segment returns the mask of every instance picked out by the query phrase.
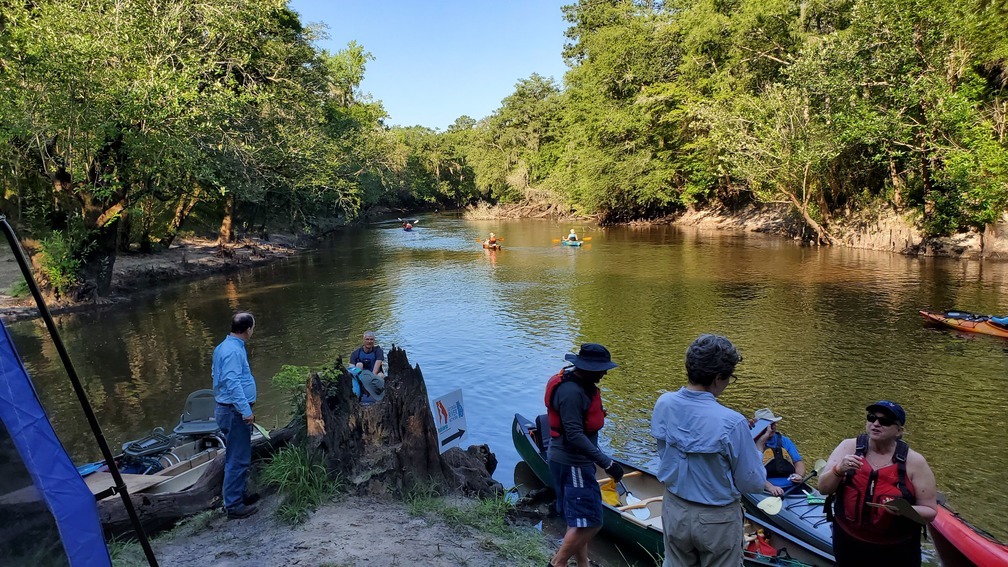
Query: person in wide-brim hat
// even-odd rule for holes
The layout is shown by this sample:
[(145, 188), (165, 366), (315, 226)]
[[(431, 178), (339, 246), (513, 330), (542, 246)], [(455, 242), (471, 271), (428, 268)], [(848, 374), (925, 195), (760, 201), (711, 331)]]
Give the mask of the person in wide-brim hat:
[(565, 360), (571, 362), (574, 367), (584, 371), (595, 372), (603, 372), (618, 367), (617, 363), (612, 362), (610, 352), (604, 346), (594, 343), (584, 343), (577, 354), (570, 353), (565, 355)]
[(580, 565), (587, 556), (589, 542), (602, 526), (602, 500), (600, 487), (596, 479), (596, 467), (601, 467), (617, 482), (624, 476), (622, 466), (598, 448), (598, 432), (604, 426), (605, 416), (598, 384), (608, 371), (618, 366), (612, 359), (609, 350), (597, 343), (584, 343), (577, 354), (569, 353), (564, 357), (573, 367), (567, 366), (547, 381), (545, 396), (550, 429), (550, 441), (547, 455), (557, 497), (557, 511), (566, 521), (568, 528), (560, 547), (549, 564), (553, 567), (565, 566), (571, 557), (577, 557)]

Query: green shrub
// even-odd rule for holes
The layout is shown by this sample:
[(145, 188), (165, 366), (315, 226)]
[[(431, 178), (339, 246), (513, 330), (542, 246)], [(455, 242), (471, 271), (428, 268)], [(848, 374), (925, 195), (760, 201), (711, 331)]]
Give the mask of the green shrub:
[(28, 285), (26, 281), (22, 279), (15, 283), (11, 285), (7, 292), (10, 297), (19, 298), (28, 296), (30, 292)]
[(283, 520), (292, 524), (302, 524), (317, 507), (332, 498), (335, 494), (343, 490), (343, 483), (340, 478), (330, 479), (325, 466), (320, 457), (303, 447), (289, 446), (276, 453), (271, 462), (264, 467), (260, 478), (265, 484), (279, 487), (283, 500), (277, 515)]
[(51, 235), (41, 241), (40, 267), (51, 288), (60, 296), (65, 296), (69, 290), (79, 282), (79, 271), (82, 264), (75, 253), (72, 240), (61, 231), (54, 231)]

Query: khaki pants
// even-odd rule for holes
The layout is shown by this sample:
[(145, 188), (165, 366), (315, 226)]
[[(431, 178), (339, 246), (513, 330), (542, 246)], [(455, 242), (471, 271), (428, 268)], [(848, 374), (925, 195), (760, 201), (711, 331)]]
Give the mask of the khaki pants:
[(694, 503), (682, 499), (665, 490), (662, 513), (665, 550), (663, 567), (737, 567), (743, 564), (743, 512), (739, 502), (723, 506), (713, 506)]

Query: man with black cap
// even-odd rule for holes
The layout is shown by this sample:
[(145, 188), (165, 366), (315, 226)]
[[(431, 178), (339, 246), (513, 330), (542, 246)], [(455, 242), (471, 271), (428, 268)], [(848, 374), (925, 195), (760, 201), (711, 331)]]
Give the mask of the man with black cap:
[(619, 366), (611, 360), (610, 352), (600, 344), (584, 343), (577, 355), (567, 354), (564, 358), (572, 364), (549, 379), (544, 398), (549, 419), (551, 439), (548, 450), (549, 466), (554, 479), (557, 498), (557, 510), (567, 521), (568, 528), (559, 550), (548, 565), (557, 567), (566, 566), (570, 557), (575, 557), (578, 567), (589, 567), (587, 549), (589, 541), (602, 527), (602, 503), (600, 489), (595, 477), (596, 464), (604, 469), (617, 482), (623, 477), (622, 467), (598, 448), (598, 431), (603, 427), (605, 414), (602, 404), (598, 383), (608, 371)]
[(765, 443), (772, 433), (768, 426), (754, 441), (746, 418), (741, 414), (720, 404), (717, 399), (735, 379), (734, 369), (742, 359), (733, 344), (721, 335), (703, 334), (690, 345), (686, 353), (687, 385), (676, 391), (663, 394), (656, 403), (651, 422), (651, 433), (656, 439), (660, 462), (656, 476), (667, 486), (663, 499), (662, 517), (666, 566), (738, 567), (743, 561), (743, 514), (740, 501), (742, 492), (761, 492), (767, 478), (762, 459)]
[(867, 406), (866, 431), (857, 437), (843, 440), (833, 452), (818, 483), (819, 492), (830, 496), (827, 517), (833, 520), (833, 545), (837, 566), (876, 565), (921, 566), (921, 538), (924, 524), (932, 521), (937, 514), (937, 493), (935, 476), (923, 456), (913, 450), (902, 440), (907, 414), (899, 404), (887, 399)]

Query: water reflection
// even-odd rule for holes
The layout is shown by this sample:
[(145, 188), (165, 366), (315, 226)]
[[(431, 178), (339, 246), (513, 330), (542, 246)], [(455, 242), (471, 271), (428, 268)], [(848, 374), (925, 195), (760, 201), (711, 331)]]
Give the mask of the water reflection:
[[(513, 413), (540, 414), (544, 381), (564, 365), (563, 356), (585, 341), (604, 342), (621, 366), (602, 382), (610, 421), (604, 433), (612, 450), (633, 463), (647, 464), (655, 454), (647, 423), (656, 397), (684, 384), (684, 348), (702, 331), (728, 335), (745, 356), (739, 382), (725, 392), (723, 402), (746, 413), (767, 405), (786, 417), (782, 425), (808, 458), (826, 457), (840, 440), (863, 429), (864, 406), (880, 398), (894, 398), (908, 409), (907, 440), (930, 460), (941, 487), (967, 518), (1005, 538), (1008, 530), (998, 512), (1008, 508), (1008, 497), (998, 488), (1008, 482), (1008, 432), (1001, 408), (1008, 403), (1006, 341), (990, 337), (966, 337), (922, 326), (917, 308), (957, 308), (1005, 314), (1006, 265), (901, 256), (860, 250), (803, 248), (774, 237), (671, 227), (575, 228), (592, 241), (579, 249), (553, 243), (571, 227), (536, 220), (468, 222), (449, 217), (429, 217), (407, 234), (396, 225), (345, 231), (313, 253), (247, 272), (161, 289), (125, 307), (58, 317), (58, 324), (112, 444), (176, 423), (187, 392), (209, 386), (210, 351), (226, 335), (230, 313), (241, 308), (257, 314), (257, 333), (247, 347), (261, 393), (257, 414), (273, 424), (287, 420), (286, 400), (268, 384), (282, 364), (319, 366), (349, 355), (364, 330), (375, 329), (381, 347), (402, 346), (423, 371), (432, 397), (462, 387), (466, 402), (470, 442), (489, 442), (500, 460), (498, 478), (507, 485), (517, 459), (508, 434)], [(11, 332), (68, 449), (81, 460), (97, 456), (55, 352), (37, 321), (15, 323)], [(475, 241), (492, 230), (506, 239), (503, 251), (486, 251)]]

